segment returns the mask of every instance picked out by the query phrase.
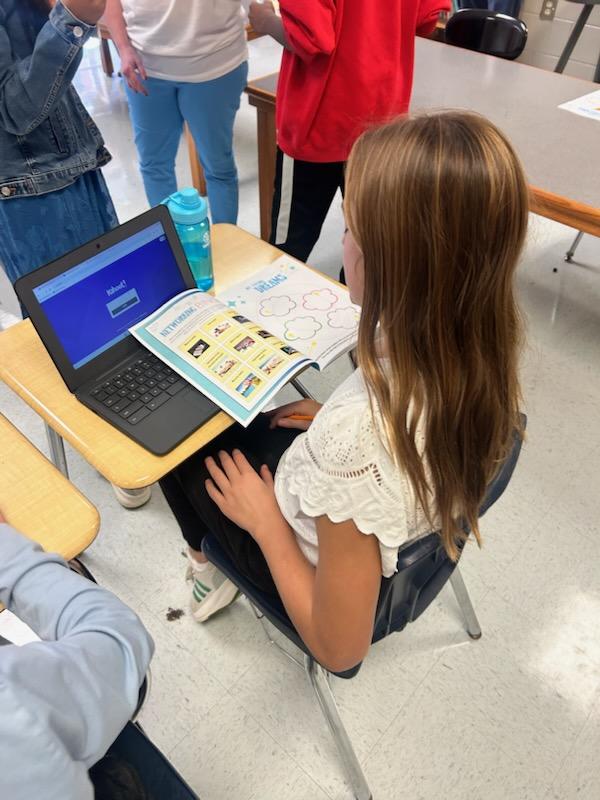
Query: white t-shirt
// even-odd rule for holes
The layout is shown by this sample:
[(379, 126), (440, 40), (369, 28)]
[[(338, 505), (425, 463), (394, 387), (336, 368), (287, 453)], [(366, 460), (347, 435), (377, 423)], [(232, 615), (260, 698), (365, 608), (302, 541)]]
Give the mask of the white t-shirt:
[(141, 54), (148, 75), (159, 79), (187, 82), (202, 82), (218, 78), (233, 70), (247, 59), (247, 46), (241, 0), (121, 0), (129, 37), (133, 45)]
[[(280, 460), (275, 477), (275, 492), (282, 513), (295, 532), (300, 549), (311, 564), (316, 565), (318, 558), (318, 543), (315, 518), (325, 515), (335, 524), (350, 519), (363, 534), (375, 534), (379, 542), (383, 575), (389, 578), (396, 570), (398, 548), (408, 541), (431, 532), (431, 527), (415, 497), (407, 477), (393, 462), (378, 432), (381, 428), (381, 417), (373, 418), (366, 386), (361, 373), (358, 369), (335, 391), (316, 416), (308, 432), (298, 436)], [(423, 442), (422, 433), (417, 436)]]

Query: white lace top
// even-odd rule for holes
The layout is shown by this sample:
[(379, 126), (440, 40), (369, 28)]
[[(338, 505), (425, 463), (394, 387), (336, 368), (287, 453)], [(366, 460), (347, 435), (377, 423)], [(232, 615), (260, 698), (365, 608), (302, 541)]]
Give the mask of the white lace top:
[(335, 391), (316, 416), (308, 432), (297, 437), (281, 459), (275, 476), (275, 491), (282, 513), (295, 532), (301, 550), (310, 563), (316, 566), (318, 558), (318, 544), (315, 519), (325, 514), (334, 524), (351, 519), (362, 533), (375, 535), (379, 541), (383, 575), (389, 578), (396, 570), (397, 554), (399, 546), (430, 531), (431, 527), (417, 503), (407, 478), (394, 464), (378, 432), (382, 427), (372, 415), (367, 390), (361, 373), (358, 369)]

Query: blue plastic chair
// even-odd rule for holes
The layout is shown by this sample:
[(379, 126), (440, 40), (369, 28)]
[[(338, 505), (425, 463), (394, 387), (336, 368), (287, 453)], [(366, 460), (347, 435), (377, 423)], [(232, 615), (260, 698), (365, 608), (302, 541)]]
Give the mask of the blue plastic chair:
[[(473, 639), (479, 639), (482, 633), (465, 585), (457, 565), (449, 559), (442, 545), (438, 533), (431, 533), (407, 544), (399, 550), (396, 574), (391, 577), (382, 579), (373, 632), (372, 644), (393, 633), (401, 631), (423, 613), (449, 580), (465, 619), (467, 633)], [(202, 548), (204, 553), (240, 590), (248, 599), (257, 617), (262, 623), (270, 642), (279, 646), (272, 638), (265, 618), (304, 654), (303, 664), (335, 741), (356, 800), (371, 800), (372, 796), (363, 772), (340, 716), (329, 683), (329, 672), (314, 659), (291, 622), (280, 599), (259, 591), (237, 570), (214, 537), (207, 535), (203, 541)], [(511, 478), (519, 456), (522, 440), (515, 431), (512, 450), (490, 486), (479, 513), (481, 517), (503, 493)], [(338, 677), (348, 679), (354, 677), (361, 667), (360, 663), (353, 668), (341, 673), (333, 673)], [(283, 649), (284, 653), (302, 666), (302, 662)], [(522, 414), (522, 428), (525, 429), (526, 417)]]

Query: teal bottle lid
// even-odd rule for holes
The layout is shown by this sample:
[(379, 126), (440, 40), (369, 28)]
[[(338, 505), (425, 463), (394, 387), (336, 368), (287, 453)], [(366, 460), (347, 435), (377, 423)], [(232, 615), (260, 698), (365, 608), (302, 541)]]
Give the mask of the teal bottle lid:
[(208, 206), (206, 198), (202, 197), (195, 188), (190, 187), (181, 190), (164, 199), (161, 204), (166, 205), (174, 222), (185, 225), (191, 225), (199, 223), (205, 220), (208, 215)]

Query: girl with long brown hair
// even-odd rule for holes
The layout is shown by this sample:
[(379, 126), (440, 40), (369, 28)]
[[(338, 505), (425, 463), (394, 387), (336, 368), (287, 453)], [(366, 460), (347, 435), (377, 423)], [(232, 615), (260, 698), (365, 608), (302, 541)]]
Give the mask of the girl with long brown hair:
[[(478, 511), (488, 486), (510, 448), (514, 429), (519, 427), (518, 356), (521, 330), (512, 282), (528, 226), (528, 192), (522, 169), (508, 140), (486, 119), (459, 111), (404, 118), (365, 133), (354, 146), (348, 163), (344, 265), (352, 298), (362, 306), (358, 347), (358, 368), (322, 406), (306, 399), (276, 410), (267, 424), (259, 422), (245, 431), (235, 427), (210, 450), (221, 462), (203, 451), (161, 482), (190, 547), (194, 613), (200, 621), (232, 600), (236, 590), (201, 557), (201, 539), (209, 529), (236, 563), (261, 590), (278, 592), (296, 628), (317, 660), (337, 672), (358, 664), (369, 648), (381, 578), (394, 574), (400, 545), (437, 529), (450, 558), (456, 559), (464, 538), (463, 521), (467, 522), (479, 542)], [(291, 418), (297, 415), (314, 416), (312, 423)]]

